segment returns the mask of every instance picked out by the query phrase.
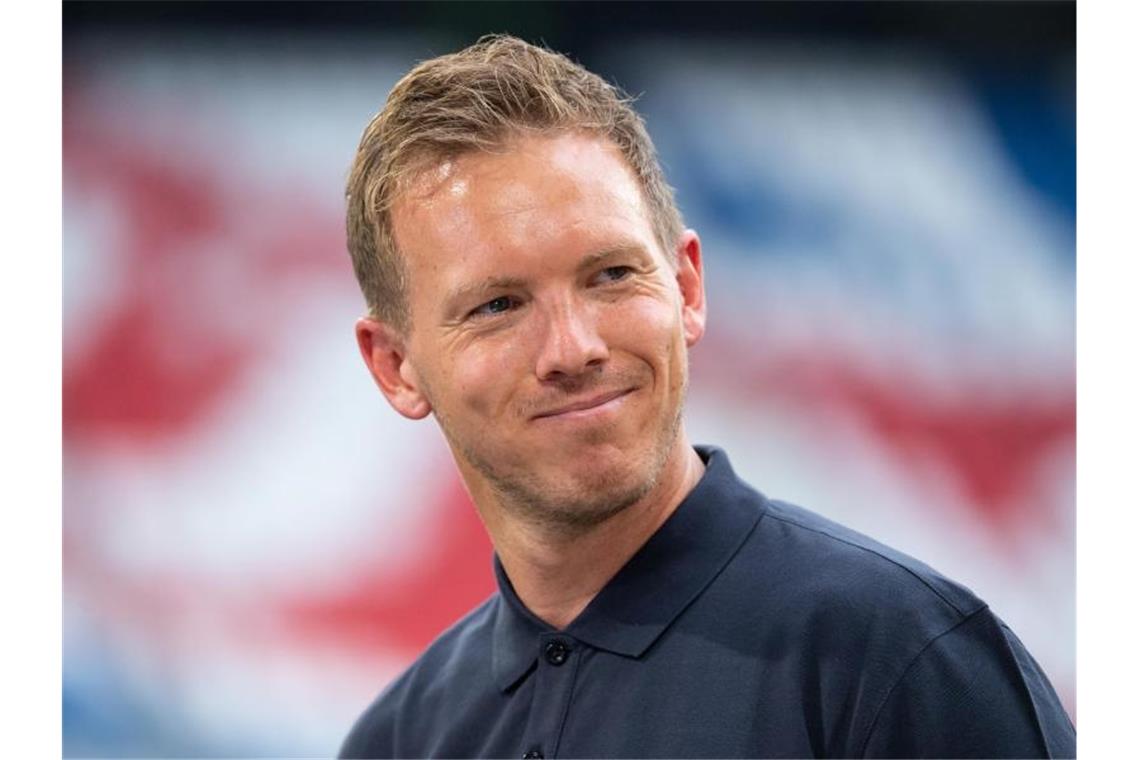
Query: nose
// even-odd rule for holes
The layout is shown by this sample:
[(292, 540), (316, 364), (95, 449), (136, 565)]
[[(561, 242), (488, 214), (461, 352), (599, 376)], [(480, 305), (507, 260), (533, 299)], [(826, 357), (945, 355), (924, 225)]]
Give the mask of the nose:
[(609, 357), (608, 346), (597, 330), (596, 317), (589, 309), (580, 304), (566, 303), (551, 309), (547, 315), (545, 335), (538, 354), (535, 371), (540, 380), (557, 381), (575, 378), (602, 365)]

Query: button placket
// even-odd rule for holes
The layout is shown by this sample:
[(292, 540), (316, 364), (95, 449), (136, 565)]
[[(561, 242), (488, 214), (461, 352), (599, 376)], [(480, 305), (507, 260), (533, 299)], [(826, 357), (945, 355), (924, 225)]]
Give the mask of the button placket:
[(525, 758), (553, 758), (557, 756), (559, 743), (571, 700), (581, 647), (579, 643), (564, 634), (544, 634), (537, 643), (539, 648), (539, 662), (534, 677), (533, 693), (530, 713), (524, 733), (521, 756)]

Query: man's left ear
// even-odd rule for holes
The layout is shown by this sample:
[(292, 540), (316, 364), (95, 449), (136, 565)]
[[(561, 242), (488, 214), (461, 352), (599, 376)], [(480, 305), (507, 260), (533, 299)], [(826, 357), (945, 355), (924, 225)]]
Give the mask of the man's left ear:
[(682, 321), (687, 346), (692, 347), (702, 338), (705, 329), (707, 310), (703, 281), (703, 274), (701, 246), (697, 232), (688, 228), (680, 235), (675, 253), (677, 263), (676, 278), (682, 298)]

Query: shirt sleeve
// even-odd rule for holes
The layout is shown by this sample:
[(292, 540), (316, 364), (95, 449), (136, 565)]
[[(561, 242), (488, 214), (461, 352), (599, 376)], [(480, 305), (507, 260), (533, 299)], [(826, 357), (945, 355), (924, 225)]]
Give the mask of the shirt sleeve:
[(1044, 673), (1010, 629), (985, 607), (933, 640), (920, 652), (888, 694), (872, 724), (861, 755), (865, 757), (991, 757), (1076, 757), (1075, 729)]

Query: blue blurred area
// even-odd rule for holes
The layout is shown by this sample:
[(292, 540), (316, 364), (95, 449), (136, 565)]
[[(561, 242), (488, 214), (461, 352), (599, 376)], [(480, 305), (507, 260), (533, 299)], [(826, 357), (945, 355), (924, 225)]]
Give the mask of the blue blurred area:
[[(124, 650), (114, 642), (76, 641), (86, 638), (81, 626), (72, 622), (66, 633), (71, 650), (66, 656), (62, 696), (63, 757), (85, 758), (92, 757), (258, 757), (295, 755), (295, 744), (286, 728), (281, 737), (261, 736), (251, 742), (240, 729), (221, 736), (190, 719), (183, 698), (184, 685), (173, 670), (161, 674), (146, 673), (135, 653)], [(219, 693), (217, 698), (224, 700), (226, 695)]]
[[(162, 702), (146, 698), (130, 686), (130, 680), (120, 657), (112, 648), (97, 646), (97, 650), (67, 657), (62, 699), (62, 717), (64, 728), (64, 755), (68, 757), (98, 757), (109, 751), (124, 757), (168, 756), (172, 755), (199, 756), (210, 754), (198, 738), (181, 734), (176, 728), (177, 722)], [(73, 629), (68, 636), (74, 638), (76, 633)]]
[[(1053, 204), (1059, 214), (1068, 219), (1075, 239), (1076, 195), (1076, 141), (1075, 66), (1053, 70), (1038, 71), (1021, 75), (989, 71), (964, 71), (989, 113), (1008, 156), (1014, 161), (1027, 185)], [(1075, 267), (1075, 244), (1068, 262)]]

